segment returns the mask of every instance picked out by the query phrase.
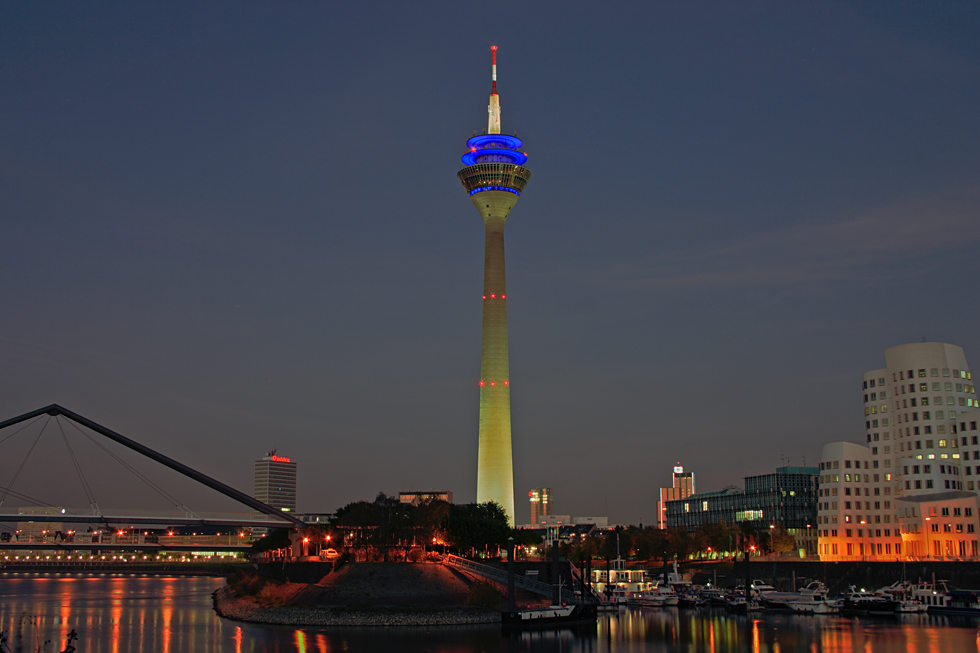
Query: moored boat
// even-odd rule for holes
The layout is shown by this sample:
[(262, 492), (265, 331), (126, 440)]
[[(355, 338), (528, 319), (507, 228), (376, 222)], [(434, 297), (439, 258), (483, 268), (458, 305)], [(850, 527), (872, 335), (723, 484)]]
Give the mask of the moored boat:
[(894, 615), (898, 606), (898, 601), (892, 598), (888, 598), (857, 589), (852, 585), (849, 590), (844, 596), (841, 611), (846, 613), (876, 615)]
[(578, 604), (574, 605), (554, 605), (542, 608), (512, 611), (501, 612), (502, 627), (510, 629), (530, 629), (583, 624), (595, 624), (597, 619), (597, 610), (595, 604)]

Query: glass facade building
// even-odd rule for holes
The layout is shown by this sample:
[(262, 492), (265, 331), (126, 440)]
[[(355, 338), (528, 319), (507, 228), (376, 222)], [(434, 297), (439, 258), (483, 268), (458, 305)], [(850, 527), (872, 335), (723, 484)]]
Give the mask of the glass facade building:
[(767, 528), (772, 525), (781, 526), (791, 531), (805, 531), (816, 528), (819, 469), (815, 467), (779, 467), (773, 474), (745, 477), (745, 489), (730, 488), (718, 491), (693, 494), (683, 499), (666, 502), (666, 519), (668, 527), (682, 527), (692, 532), (704, 524), (724, 522), (730, 524), (747, 521), (757, 528)]

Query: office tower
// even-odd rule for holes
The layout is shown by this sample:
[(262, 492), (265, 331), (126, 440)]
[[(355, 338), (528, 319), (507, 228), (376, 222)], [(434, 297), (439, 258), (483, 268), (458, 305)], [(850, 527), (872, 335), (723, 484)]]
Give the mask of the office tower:
[(551, 488), (537, 488), (529, 491), (529, 498), (531, 518), (530, 523), (534, 525), (539, 525), (544, 517), (552, 515), (551, 492)]
[(819, 551), (822, 559), (868, 558), (878, 560), (977, 555), (977, 511), (970, 459), (976, 449), (969, 427), (978, 405), (971, 375), (962, 348), (951, 344), (922, 342), (885, 349), (886, 368), (866, 372), (861, 380), (866, 444), (849, 446), (861, 448), (861, 454), (833, 449), (842, 443), (826, 444), (821, 462), (818, 521), (820, 530)]
[[(296, 512), (296, 492), (297, 464), (286, 457), (278, 456), (276, 450), (272, 450), (259, 460), (255, 461), (254, 474), (254, 498), (280, 510), (284, 512)], [(256, 513), (257, 518), (266, 519), (266, 516)]]
[(464, 166), (457, 175), (483, 219), (485, 227), (485, 244), (482, 335), (477, 495), (477, 502), (495, 501), (506, 511), (510, 524), (514, 525), (514, 503), (510, 395), (504, 244), (504, 226), (507, 218), (530, 179), (532, 173), (523, 166), (528, 156), (521, 151), (522, 141), (516, 137), (500, 134), (501, 110), (496, 85), (496, 46), (492, 46), (492, 80), (487, 133), (467, 140), (467, 151), (462, 158)]
[(658, 505), (658, 525), (661, 529), (666, 528), (667, 521), (666, 508), (666, 503), (670, 501), (682, 499), (687, 497), (694, 493), (694, 476), (693, 472), (689, 472), (685, 473), (679, 461), (673, 469), (672, 482), (672, 488), (660, 488), (660, 499)]

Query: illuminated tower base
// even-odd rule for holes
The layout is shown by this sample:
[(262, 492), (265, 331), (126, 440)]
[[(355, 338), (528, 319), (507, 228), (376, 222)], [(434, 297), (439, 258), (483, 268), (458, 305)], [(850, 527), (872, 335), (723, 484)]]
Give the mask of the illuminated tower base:
[(479, 446), (477, 492), (477, 502), (495, 501), (506, 511), (510, 524), (514, 525), (514, 494), (511, 428), (510, 391), (504, 245), (504, 226), (508, 216), (531, 177), (531, 172), (522, 165), (528, 158), (521, 150), (522, 141), (515, 137), (500, 134), (500, 113), (499, 98), (496, 92), (496, 49), (494, 45), (493, 88), (490, 101), (488, 134), (468, 139), (467, 152), (461, 159), (466, 166), (458, 172), (458, 177), (469, 194), (485, 225), (485, 257), (483, 303), (483, 328), (480, 389)]

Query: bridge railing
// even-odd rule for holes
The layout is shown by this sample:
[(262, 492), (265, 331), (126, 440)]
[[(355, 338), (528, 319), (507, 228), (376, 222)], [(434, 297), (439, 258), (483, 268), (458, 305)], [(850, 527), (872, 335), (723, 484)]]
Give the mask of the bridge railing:
[[(507, 571), (495, 566), (480, 563), (456, 556), (447, 554), (443, 556), (442, 563), (474, 574), (506, 584), (508, 580)], [(549, 584), (521, 575), (514, 575), (515, 586), (537, 594), (549, 597), (553, 597), (553, 586)], [(562, 587), (561, 594), (562, 601), (570, 605), (580, 603), (579, 597), (571, 590)]]

